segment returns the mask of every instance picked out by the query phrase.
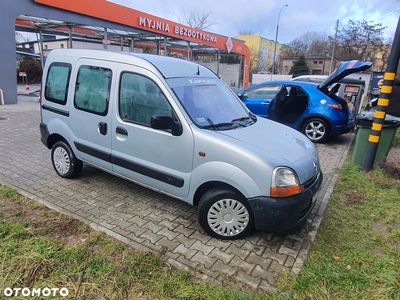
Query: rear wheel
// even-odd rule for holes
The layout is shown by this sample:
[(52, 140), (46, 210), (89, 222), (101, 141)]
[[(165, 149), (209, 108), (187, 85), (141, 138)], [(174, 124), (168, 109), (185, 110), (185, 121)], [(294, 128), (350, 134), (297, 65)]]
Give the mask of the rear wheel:
[(246, 200), (241, 194), (229, 189), (211, 189), (204, 194), (200, 199), (198, 208), (199, 222), (204, 231), (210, 235), (217, 238), (226, 240), (243, 238), (251, 233), (254, 229), (254, 219), (249, 205)]
[(63, 141), (58, 141), (53, 145), (51, 153), (52, 163), (55, 170), (58, 175), (64, 178), (73, 178), (79, 175), (81, 172), (83, 164), (79, 159), (77, 159), (73, 152), (67, 143)]
[(303, 127), (302, 132), (313, 142), (320, 143), (324, 142), (329, 138), (330, 132), (329, 127), (326, 122), (321, 119), (317, 118), (307, 120)]

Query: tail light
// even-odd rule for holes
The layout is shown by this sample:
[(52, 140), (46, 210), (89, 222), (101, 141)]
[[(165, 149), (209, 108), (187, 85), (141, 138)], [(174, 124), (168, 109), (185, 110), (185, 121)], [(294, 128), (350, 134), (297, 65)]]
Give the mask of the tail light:
[(338, 104), (328, 104), (328, 107), (336, 109), (343, 109), (342, 105)]

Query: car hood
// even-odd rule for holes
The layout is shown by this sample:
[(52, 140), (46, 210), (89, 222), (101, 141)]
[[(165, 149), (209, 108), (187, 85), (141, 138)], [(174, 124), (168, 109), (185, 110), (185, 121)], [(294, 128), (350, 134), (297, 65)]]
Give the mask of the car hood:
[(295, 170), (299, 177), (300, 182), (303, 183), (311, 179), (319, 169), (319, 159), (317, 151), (313, 143), (303, 134), (289, 127), (276, 122), (259, 117), (256, 123), (245, 128), (223, 131), (218, 131), (218, 134), (223, 135), (227, 140), (235, 139), (234, 144), (240, 145), (246, 149), (251, 149), (262, 156), (266, 161), (267, 159), (272, 167), (281, 166), (287, 166)]
[(324, 90), (328, 88), (328, 86), (329, 86), (350, 74), (366, 70), (372, 66), (372, 62), (363, 62), (356, 60), (352, 60), (354, 61), (345, 61), (341, 62), (337, 69), (332, 72), (323, 82), (318, 85), (319, 89)]

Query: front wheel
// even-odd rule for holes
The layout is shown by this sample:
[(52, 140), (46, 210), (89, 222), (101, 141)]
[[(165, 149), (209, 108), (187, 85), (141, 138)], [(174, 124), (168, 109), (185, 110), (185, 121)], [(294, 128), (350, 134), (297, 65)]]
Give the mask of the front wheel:
[(199, 223), (205, 232), (214, 237), (225, 240), (240, 239), (250, 234), (254, 229), (254, 219), (249, 205), (244, 197), (235, 191), (227, 189), (211, 189), (204, 194), (199, 201), (198, 210)]
[(321, 119), (317, 118), (313, 119), (307, 120), (303, 127), (302, 131), (312, 142), (321, 143), (326, 141), (329, 137), (330, 131), (329, 132), (329, 127), (326, 122)]
[(82, 169), (83, 163), (78, 159), (77, 159), (73, 152), (67, 143), (63, 141), (58, 141), (53, 145), (51, 153), (52, 164), (56, 172), (60, 177), (67, 178), (73, 178), (79, 175)]

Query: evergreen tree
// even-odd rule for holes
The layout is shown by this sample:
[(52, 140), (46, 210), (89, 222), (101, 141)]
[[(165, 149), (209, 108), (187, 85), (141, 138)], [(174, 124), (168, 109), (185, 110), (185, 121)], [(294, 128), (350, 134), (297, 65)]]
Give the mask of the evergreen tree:
[(310, 71), (307, 65), (306, 60), (304, 55), (301, 55), (297, 61), (295, 61), (289, 73), (293, 75), (293, 78), (301, 75), (305, 75), (310, 74)]

